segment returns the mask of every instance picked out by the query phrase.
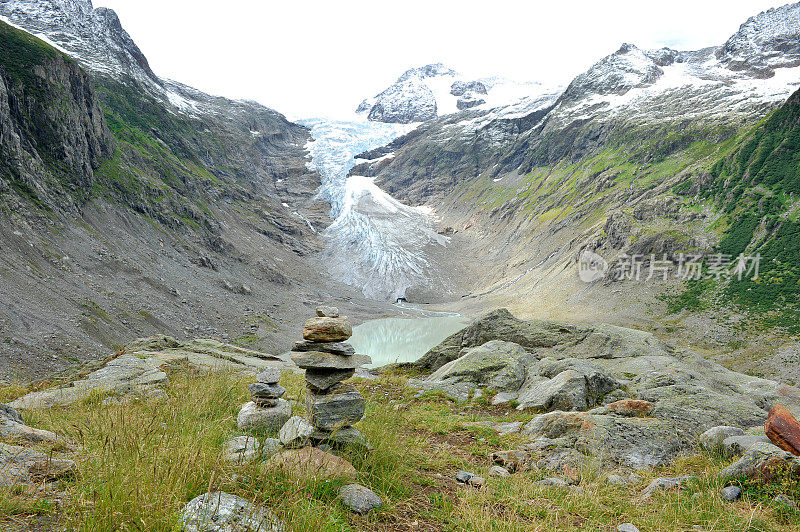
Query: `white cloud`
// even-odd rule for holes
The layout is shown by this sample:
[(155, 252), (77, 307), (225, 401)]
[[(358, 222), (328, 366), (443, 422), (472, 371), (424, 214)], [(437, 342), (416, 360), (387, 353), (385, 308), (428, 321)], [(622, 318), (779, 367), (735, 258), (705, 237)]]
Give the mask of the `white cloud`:
[(520, 80), (567, 81), (627, 41), (646, 49), (668, 45), (680, 49), (696, 49), (723, 43), (751, 15), (786, 2), (766, 0), (676, 0), (656, 3), (644, 0), (580, 1), (494, 1), (407, 0), (395, 3), (357, 0), (255, 1), (235, 0), (95, 0), (95, 5), (116, 9), (124, 26), (148, 58), (155, 72), (214, 94), (256, 100), (293, 118), (323, 115), (340, 115), (352, 111), (361, 99), (382, 90), (407, 68), (440, 61), (468, 75), (501, 75)]

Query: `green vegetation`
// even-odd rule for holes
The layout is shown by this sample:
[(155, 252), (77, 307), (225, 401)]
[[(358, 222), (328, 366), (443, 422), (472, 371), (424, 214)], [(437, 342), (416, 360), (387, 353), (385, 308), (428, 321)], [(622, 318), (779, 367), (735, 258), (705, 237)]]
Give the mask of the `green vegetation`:
[[(776, 482), (765, 487), (745, 486), (745, 498), (735, 503), (723, 503), (718, 494), (723, 485), (716, 475), (728, 462), (716, 456), (699, 455), (682, 458), (669, 467), (637, 471), (642, 480), (631, 486), (609, 485), (599, 467), (590, 464), (580, 471), (582, 492), (539, 486), (535, 482), (551, 474), (538, 469), (517, 473), (506, 479), (488, 478), (488, 489), (479, 490), (457, 485), (452, 478), (461, 468), (488, 477), (490, 452), (523, 444), (521, 436), (499, 436), (488, 428), (469, 425), (474, 420), (527, 421), (532, 415), (479, 401), (467, 404), (432, 394), (414, 398), (402, 375), (387, 375), (376, 381), (355, 381), (367, 400), (367, 416), (358, 426), (375, 446), (371, 453), (344, 452), (359, 472), (357, 482), (372, 488), (383, 500), (385, 505), (365, 516), (354, 516), (335, 497), (345, 479), (310, 479), (259, 463), (233, 465), (220, 459), (224, 441), (237, 434), (235, 419), (240, 405), (247, 400), (246, 386), (253, 378), (224, 372), (201, 376), (182, 370), (172, 374), (167, 400), (138, 401), (119, 405), (102, 405), (103, 394), (69, 407), (28, 413), (29, 424), (61, 433), (82, 446), (82, 452), (74, 454), (80, 468), (75, 478), (61, 481), (60, 504), (33, 488), (0, 490), (0, 526), (23, 523), (46, 529), (175, 531), (179, 513), (186, 502), (210, 489), (230, 492), (271, 508), (294, 531), (419, 530), (531, 531), (612, 529), (622, 522), (633, 522), (642, 530), (700, 529), (726, 531), (791, 531), (800, 523), (800, 514), (771, 501), (776, 493), (796, 494), (795, 487)], [(694, 475), (698, 478), (684, 489), (658, 493), (644, 503), (639, 492), (656, 476)], [(305, 392), (302, 375), (285, 374), (281, 382), (289, 399), (300, 400)], [(24, 389), (0, 390), (4, 398), (24, 393)]]
[(719, 292), (725, 304), (734, 304), (764, 325), (781, 327), (792, 333), (800, 332), (800, 225), (796, 218), (796, 197), (800, 191), (800, 92), (793, 95), (786, 104), (765, 118), (738, 146), (732, 154), (717, 161), (711, 168), (712, 184), (699, 196), (717, 204), (724, 214), (725, 225), (717, 251), (735, 258), (741, 254), (761, 257), (758, 279), (748, 275), (724, 284), (706, 283), (693, 285), (670, 307), (671, 311), (687, 308), (693, 311), (691, 302), (712, 297), (712, 292)]
[(18, 83), (26, 86), (27, 90), (33, 90), (47, 86), (47, 82), (36, 74), (34, 67), (60, 58), (66, 62), (72, 62), (72, 59), (41, 40), (26, 32), (13, 27), (0, 20), (0, 70), (6, 72), (12, 83)]

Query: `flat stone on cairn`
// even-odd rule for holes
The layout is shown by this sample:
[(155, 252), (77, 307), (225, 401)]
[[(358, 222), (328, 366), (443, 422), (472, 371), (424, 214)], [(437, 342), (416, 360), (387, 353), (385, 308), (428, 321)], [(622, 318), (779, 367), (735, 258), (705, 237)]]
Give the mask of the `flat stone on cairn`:
[(342, 382), (352, 377), (359, 366), (371, 363), (370, 356), (356, 354), (351, 344), (342, 343), (352, 336), (352, 328), (347, 317), (340, 317), (336, 307), (317, 307), (317, 317), (308, 320), (303, 331), (303, 340), (296, 343), (291, 357), (295, 364), (306, 371), (305, 375), (308, 392), (306, 402), (308, 417), (314, 429), (311, 441), (316, 444), (328, 444), (335, 447), (353, 444), (368, 448), (367, 440), (351, 425), (363, 419), (365, 408), (364, 398), (356, 388)]
[(266, 368), (257, 375), (257, 382), (249, 385), (248, 389), (252, 400), (244, 405), (237, 416), (237, 424), (241, 430), (249, 432), (278, 432), (291, 416), (291, 407), (289, 403), (281, 398), (287, 390), (278, 384), (281, 376), (280, 368)]

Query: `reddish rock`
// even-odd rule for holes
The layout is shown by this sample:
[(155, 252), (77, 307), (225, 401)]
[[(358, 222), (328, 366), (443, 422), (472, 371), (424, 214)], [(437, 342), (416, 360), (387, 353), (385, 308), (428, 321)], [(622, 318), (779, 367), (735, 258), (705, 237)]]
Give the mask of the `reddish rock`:
[(800, 424), (788, 409), (780, 405), (775, 405), (770, 411), (765, 427), (765, 432), (768, 438), (778, 447), (785, 451), (800, 457)]
[(610, 411), (616, 414), (629, 417), (644, 417), (649, 415), (654, 408), (653, 404), (645, 400), (624, 399), (607, 405)]

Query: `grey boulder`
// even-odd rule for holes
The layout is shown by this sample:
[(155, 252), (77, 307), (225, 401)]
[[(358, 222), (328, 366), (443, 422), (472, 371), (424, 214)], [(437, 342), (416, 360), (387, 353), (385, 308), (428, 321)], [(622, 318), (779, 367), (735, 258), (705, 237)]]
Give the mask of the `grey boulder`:
[(199, 496), (192, 500), (184, 508), (181, 515), (182, 529), (186, 532), (284, 532), (286, 526), (266, 508), (255, 506), (245, 499), (223, 492), (211, 492)]
[(742, 493), (741, 489), (737, 486), (729, 486), (721, 490), (720, 495), (723, 500), (727, 502), (733, 502), (739, 499)]
[(314, 427), (304, 418), (299, 416), (294, 416), (289, 419), (282, 427), (279, 432), (279, 439), (282, 445), (288, 448), (296, 448), (303, 447), (309, 443), (311, 435), (314, 431)]
[(738, 461), (725, 468), (720, 474), (723, 479), (734, 478), (753, 477), (757, 477), (767, 472), (767, 469), (777, 466), (783, 466), (795, 474), (800, 474), (800, 458), (782, 450), (771, 443), (757, 442), (750, 447)]
[(351, 425), (359, 421), (363, 418), (365, 410), (365, 402), (363, 397), (354, 386), (343, 384), (338, 384), (323, 394), (309, 393), (306, 401), (307, 411), (310, 416), (312, 425), (318, 429), (332, 431)]
[(355, 369), (333, 370), (325, 370), (307, 369), (305, 373), (305, 378), (307, 385), (316, 390), (324, 391), (341, 382), (354, 376)]
[(743, 436), (744, 432), (741, 428), (728, 426), (718, 426), (710, 429), (701, 434), (699, 438), (700, 445), (705, 449), (711, 451), (723, 451), (723, 442), (728, 438), (736, 436)]
[(339, 497), (343, 504), (354, 512), (360, 514), (365, 514), (374, 508), (380, 507), (382, 504), (380, 497), (371, 490), (363, 486), (356, 484), (348, 484), (340, 488), (339, 493)]
[(277, 433), (291, 416), (291, 405), (286, 401), (278, 398), (276, 406), (268, 408), (262, 408), (252, 401), (244, 404), (237, 417), (237, 423), (240, 430), (253, 433), (266, 432)]

